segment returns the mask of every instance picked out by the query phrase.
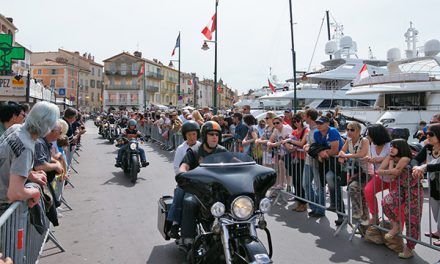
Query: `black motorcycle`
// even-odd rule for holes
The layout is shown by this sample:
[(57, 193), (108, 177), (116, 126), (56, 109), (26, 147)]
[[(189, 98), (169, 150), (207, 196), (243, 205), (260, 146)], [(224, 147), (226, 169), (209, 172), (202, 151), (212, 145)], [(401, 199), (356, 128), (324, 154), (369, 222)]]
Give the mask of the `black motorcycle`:
[(134, 139), (124, 139), (129, 141), (128, 142), (128, 143), (125, 147), (125, 149), (122, 156), (122, 162), (121, 166), (124, 172), (130, 179), (133, 184), (136, 183), (138, 173), (140, 172), (140, 156), (137, 149), (138, 149), (138, 143), (137, 139), (132, 138)]
[[(188, 251), (187, 258), (190, 263), (272, 263), (272, 246), (271, 237), (263, 214), (269, 211), (271, 203), (269, 199), (264, 197), (267, 191), (276, 181), (276, 172), (272, 169), (258, 165), (246, 154), (228, 152), (211, 155), (205, 158), (200, 166), (193, 170), (176, 176), (176, 181), (185, 192), (193, 194), (201, 204), (197, 219), (197, 234), (191, 247)], [(164, 196), (159, 201), (158, 229), (166, 240), (170, 239), (167, 234), (170, 224), (166, 219), (172, 200), (172, 196)], [(258, 237), (256, 228), (264, 230), (267, 235), (269, 253)], [(183, 241), (176, 240), (177, 245), (182, 245)]]
[(120, 133), (120, 129), (117, 124), (110, 124), (109, 122), (108, 131), (106, 135), (106, 136), (110, 143), (113, 144), (115, 140), (119, 137)]

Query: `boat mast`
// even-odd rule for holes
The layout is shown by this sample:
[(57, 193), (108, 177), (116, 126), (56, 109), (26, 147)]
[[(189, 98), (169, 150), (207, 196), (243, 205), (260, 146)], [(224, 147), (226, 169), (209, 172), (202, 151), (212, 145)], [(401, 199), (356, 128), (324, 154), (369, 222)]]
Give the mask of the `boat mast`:
[[(327, 25), (328, 41), (330, 41), (331, 40), (330, 27), (329, 15), (329, 11), (327, 9), (326, 11), (326, 15)], [(332, 59), (332, 55), (330, 53), (329, 58), (330, 56), (330, 60)]]

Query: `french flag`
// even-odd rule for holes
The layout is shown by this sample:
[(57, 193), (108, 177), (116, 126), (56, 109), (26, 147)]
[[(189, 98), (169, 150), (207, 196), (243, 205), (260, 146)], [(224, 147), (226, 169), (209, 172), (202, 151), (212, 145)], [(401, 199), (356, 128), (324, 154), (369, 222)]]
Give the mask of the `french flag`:
[(176, 41), (176, 44), (172, 52), (172, 55), (170, 56), (174, 56), (176, 48), (180, 48), (180, 32)]

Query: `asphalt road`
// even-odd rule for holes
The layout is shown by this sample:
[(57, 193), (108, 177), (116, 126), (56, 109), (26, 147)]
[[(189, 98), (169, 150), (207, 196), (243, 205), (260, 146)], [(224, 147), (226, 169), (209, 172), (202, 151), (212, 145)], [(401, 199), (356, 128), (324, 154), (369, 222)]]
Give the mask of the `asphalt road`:
[[(98, 263), (143, 263), (174, 264), (184, 262), (184, 256), (176, 247), (173, 241), (165, 241), (159, 233), (157, 227), (157, 201), (160, 196), (171, 193), (175, 185), (172, 166), (173, 154), (162, 150), (156, 144), (148, 143), (144, 146), (150, 165), (140, 171), (138, 182), (134, 185), (124, 175), (121, 169), (113, 167), (117, 149), (99, 136), (92, 122), (87, 122), (87, 132), (83, 138), (83, 146), (78, 159), (81, 164), (73, 164), (78, 173), (73, 173), (71, 179), (76, 188), (67, 187), (64, 196), (73, 209), (64, 211), (58, 227), (52, 228), (54, 234), (66, 251), (62, 252), (51, 242), (47, 242), (39, 263), (57, 264)], [(289, 211), (290, 205), (273, 207), (267, 219), (272, 234), (274, 251), (273, 263), (311, 263), (432, 263), (440, 259), (440, 252), (418, 245), (416, 248), (417, 256), (410, 260), (402, 260), (393, 252), (384, 247), (364, 242), (358, 234), (352, 241), (348, 241), (350, 228), (346, 228), (337, 237), (333, 236), (335, 229), (333, 221), (337, 218), (333, 213), (327, 213), (327, 217), (318, 220), (308, 219), (307, 214)]]

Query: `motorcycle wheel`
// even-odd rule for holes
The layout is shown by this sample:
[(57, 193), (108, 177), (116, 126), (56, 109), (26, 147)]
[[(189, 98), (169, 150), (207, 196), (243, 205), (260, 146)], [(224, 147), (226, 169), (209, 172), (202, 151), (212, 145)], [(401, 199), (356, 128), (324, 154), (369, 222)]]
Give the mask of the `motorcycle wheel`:
[(137, 156), (132, 156), (131, 159), (130, 177), (132, 183), (135, 184), (137, 180), (137, 176), (139, 168), (139, 162)]
[(214, 241), (212, 234), (204, 235), (198, 236), (195, 240), (193, 245), (187, 256), (187, 260), (192, 264), (221, 264), (225, 263), (222, 245), (220, 241)]

